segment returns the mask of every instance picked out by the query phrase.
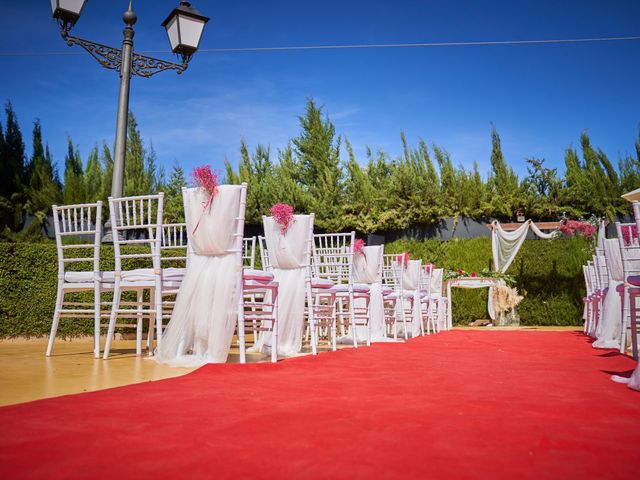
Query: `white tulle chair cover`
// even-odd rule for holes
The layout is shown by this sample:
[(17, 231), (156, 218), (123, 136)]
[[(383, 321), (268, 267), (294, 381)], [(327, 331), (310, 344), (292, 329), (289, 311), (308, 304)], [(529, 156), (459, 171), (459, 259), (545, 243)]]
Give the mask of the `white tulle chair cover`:
[(605, 255), (605, 259), (609, 274), (609, 282), (608, 289), (603, 304), (601, 319), (596, 334), (598, 339), (591, 344), (595, 348), (620, 348), (621, 324), (621, 302), (620, 295), (616, 292), (616, 287), (624, 282), (624, 273), (619, 244), (618, 239), (604, 239), (603, 244)]
[(422, 308), (420, 300), (420, 277), (422, 265), (422, 260), (409, 260), (407, 267), (402, 270), (403, 280), (403, 289), (409, 292), (413, 297), (413, 318), (410, 332), (413, 338), (421, 334), (421, 330), (420, 326), (422, 321)]
[(201, 188), (190, 188), (183, 192), (187, 227), (192, 253), (176, 301), (170, 321), (163, 335), (161, 346), (156, 351), (156, 361), (174, 366), (194, 367), (209, 363), (226, 362), (237, 320), (238, 276), (242, 274), (239, 262), (241, 258), (234, 250), (236, 240), (237, 220), (240, 211), (243, 185), (220, 185), (210, 208), (203, 212), (203, 207), (208, 199), (208, 194)]
[(436, 321), (439, 329), (444, 329), (448, 328), (447, 324), (446, 307), (446, 299), (442, 296), (444, 268), (437, 268), (432, 271), (429, 290), (430, 300), (436, 302), (438, 307), (437, 310), (437, 316)]
[[(278, 304), (278, 355), (287, 356), (294, 356), (301, 351), (304, 325), (304, 311), (305, 307), (307, 263), (310, 245), (309, 235), (312, 231), (312, 215), (294, 215), (294, 221), (283, 236), (280, 227), (272, 217), (263, 217), (265, 239), (275, 281), (279, 283)], [(253, 349), (268, 354), (271, 350), (271, 332), (261, 332)]]
[[(353, 274), (355, 283), (369, 284), (370, 292), (369, 315), (369, 324), (371, 339), (372, 342), (392, 341), (392, 339), (388, 339), (386, 335), (384, 312), (384, 303), (382, 289), (383, 245), (376, 246), (367, 246), (363, 248), (363, 254), (356, 254), (354, 257), (354, 267)], [(364, 341), (367, 337), (366, 327), (358, 326), (356, 329), (358, 339)], [(365, 307), (366, 299), (356, 299), (356, 307)]]

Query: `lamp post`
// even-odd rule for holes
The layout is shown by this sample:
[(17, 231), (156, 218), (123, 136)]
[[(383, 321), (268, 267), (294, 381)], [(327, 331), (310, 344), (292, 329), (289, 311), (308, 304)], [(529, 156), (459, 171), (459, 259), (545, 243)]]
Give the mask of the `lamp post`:
[(120, 86), (117, 115), (113, 174), (111, 196), (117, 198), (122, 196), (123, 190), (129, 103), (130, 81), (133, 75), (147, 78), (162, 71), (173, 70), (180, 74), (187, 69), (190, 60), (198, 48), (204, 27), (209, 19), (190, 6), (189, 2), (181, 1), (179, 6), (173, 10), (162, 24), (166, 29), (173, 52), (181, 57), (181, 64), (166, 61), (134, 53), (133, 49), (134, 25), (138, 19), (132, 8), (132, 0), (123, 16), (124, 24), (122, 49), (119, 49), (69, 35), (70, 30), (77, 22), (88, 0), (51, 0), (52, 13), (60, 26), (62, 37), (70, 47), (75, 44), (83, 48), (97, 60), (103, 67), (118, 71), (120, 75)]

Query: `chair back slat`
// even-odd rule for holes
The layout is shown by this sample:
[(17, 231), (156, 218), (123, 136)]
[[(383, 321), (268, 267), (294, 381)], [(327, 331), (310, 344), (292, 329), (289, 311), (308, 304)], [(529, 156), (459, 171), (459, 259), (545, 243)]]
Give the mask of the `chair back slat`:
[(353, 283), (353, 263), (355, 236), (355, 232), (345, 233), (314, 234), (313, 238), (311, 266), (314, 277), (329, 279), (336, 284), (344, 284)]
[(149, 266), (159, 271), (161, 264), (162, 221), (164, 205), (164, 194), (161, 192), (154, 195), (149, 195), (117, 198), (109, 197), (109, 202), (113, 235), (115, 259), (115, 272), (122, 271), (122, 258), (151, 259)]
[(247, 237), (243, 238), (243, 266), (247, 268), (253, 269), (255, 266), (255, 264), (256, 236), (251, 237)]
[[(85, 263), (90, 264), (82, 271), (92, 271), (97, 274), (100, 268), (99, 264), (102, 229), (101, 221), (102, 217), (102, 201), (94, 203), (80, 204), (61, 206), (53, 205), (54, 228), (58, 255), (58, 272), (59, 278), (64, 278), (65, 265), (71, 263), (80, 264)], [(63, 243), (63, 239), (73, 239), (76, 243)], [(86, 249), (92, 249), (92, 256), (86, 256)], [(88, 241), (84, 244), (76, 242), (83, 239)]]

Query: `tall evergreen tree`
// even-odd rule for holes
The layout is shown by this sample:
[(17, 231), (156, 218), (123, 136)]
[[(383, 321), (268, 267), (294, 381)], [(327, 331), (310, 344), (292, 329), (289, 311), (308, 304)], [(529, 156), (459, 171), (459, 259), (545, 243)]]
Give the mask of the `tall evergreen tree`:
[(82, 162), (80, 156), (79, 150), (73, 146), (71, 136), (68, 139), (68, 151), (65, 160), (65, 167), (64, 184), (63, 197), (64, 203), (68, 205), (82, 203), (86, 202), (86, 192), (84, 182), (84, 178)]
[(106, 142), (103, 142), (101, 155), (100, 159), (101, 163), (101, 167), (103, 174), (103, 178), (101, 182), (101, 198), (105, 204), (107, 204), (108, 198), (111, 194), (112, 188), (113, 166), (113, 159), (111, 155), (111, 152)]
[(493, 215), (510, 217), (514, 215), (516, 209), (520, 207), (517, 203), (517, 198), (519, 187), (518, 179), (512, 168), (506, 165), (501, 148), (501, 142), (500, 137), (494, 125), (492, 125), (491, 139), (492, 143), (491, 161), (492, 171), (489, 180), (489, 184), (494, 193), (491, 204), (492, 205)]
[(87, 195), (87, 200), (93, 202), (102, 199), (102, 190), (103, 192), (102, 184), (104, 175), (98, 152), (98, 147), (96, 144), (89, 154), (84, 176)]
[(128, 124), (124, 179), (124, 185), (123, 192), (125, 196), (139, 195), (151, 193), (147, 189), (147, 178), (145, 174), (145, 160), (146, 154), (136, 118), (132, 111), (130, 112)]
[(62, 192), (60, 183), (56, 173), (48, 147), (43, 148), (41, 127), (40, 120), (35, 120), (33, 132), (33, 151), (27, 167), (29, 183), (27, 189), (27, 194), (28, 202), (27, 211), (37, 217), (42, 223), (46, 217), (51, 211), (51, 206), (62, 201)]
[(173, 166), (167, 183), (164, 187), (165, 199), (164, 211), (165, 221), (168, 223), (176, 223), (185, 221), (182, 194), (182, 188), (186, 186), (187, 182), (183, 168), (176, 162)]
[(312, 202), (312, 208), (316, 215), (316, 223), (320, 228), (328, 230), (336, 230), (340, 228), (342, 199), (341, 183), (343, 173), (340, 166), (340, 138), (335, 136), (335, 127), (328, 117), (323, 118), (321, 107), (317, 107), (313, 99), (308, 99), (305, 115), (299, 118), (302, 130), (298, 136), (292, 140), (296, 155), (301, 165), (302, 181), (311, 196)]

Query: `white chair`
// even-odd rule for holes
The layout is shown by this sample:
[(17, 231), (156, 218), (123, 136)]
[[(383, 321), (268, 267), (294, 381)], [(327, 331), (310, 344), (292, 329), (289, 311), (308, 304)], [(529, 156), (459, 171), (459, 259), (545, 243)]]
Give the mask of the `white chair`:
[[(46, 352), (47, 357), (51, 355), (60, 318), (94, 318), (94, 356), (99, 359), (100, 351), (100, 326), (102, 310), (101, 292), (112, 289), (114, 280), (113, 272), (101, 272), (99, 263), (102, 232), (102, 202), (63, 206), (52, 205), (58, 258), (58, 275), (56, 304)], [(79, 301), (65, 301), (66, 294), (93, 291), (93, 302)], [(67, 269), (70, 264), (76, 265), (71, 272)]]
[[(266, 352), (270, 349), (272, 353), (277, 348), (278, 353), (285, 356), (294, 356), (300, 353), (303, 342), (305, 319), (309, 322), (310, 328), (315, 329), (318, 310), (314, 308), (312, 281), (310, 265), (314, 215), (293, 215), (293, 221), (284, 233), (274, 218), (263, 216), (265, 236), (259, 238), (262, 265), (263, 269), (273, 274), (279, 285), (278, 300), (278, 344), (274, 347), (272, 335), (268, 332), (261, 332), (254, 349), (258, 351)], [(313, 354), (317, 353), (315, 349), (315, 330), (314, 329), (312, 346)], [(325, 289), (331, 291), (331, 282)]]
[[(622, 354), (626, 348), (626, 341), (627, 329), (631, 328), (630, 331), (632, 350), (632, 356), (634, 360), (638, 360), (638, 324), (640, 321), (640, 313), (639, 311), (640, 305), (636, 302), (640, 294), (640, 202), (634, 201), (632, 205), (635, 217), (636, 234), (631, 233), (629, 245), (621, 238), (621, 251), (625, 280), (623, 294), (623, 319), (621, 345)], [(616, 224), (619, 237), (622, 235), (620, 224)], [(625, 308), (628, 304), (628, 315), (625, 314)], [(625, 298), (627, 299), (626, 305)]]
[[(115, 271), (114, 295), (103, 359), (108, 359), (116, 327), (136, 328), (136, 354), (141, 355), (143, 320), (149, 319), (150, 354), (152, 353), (154, 324), (156, 329), (157, 346), (161, 345), (162, 333), (162, 290), (161, 245), (164, 193), (148, 195), (118, 198), (109, 197), (110, 216), (112, 225), (115, 259)], [(145, 261), (150, 267), (145, 268), (127, 269), (123, 262), (132, 260)], [(135, 302), (123, 301), (121, 297), (123, 292), (134, 292), (137, 298)], [(136, 319), (135, 323), (117, 324), (117, 318)], [(144, 291), (149, 291), (149, 302), (144, 301)]]
[(249, 323), (253, 336), (254, 345), (257, 340), (259, 332), (271, 332), (272, 341), (271, 362), (277, 362), (278, 328), (278, 308), (277, 310), (279, 284), (274, 279), (274, 275), (269, 271), (268, 258), (262, 261), (263, 270), (255, 269), (255, 257), (256, 237), (243, 238), (243, 284), (242, 305), (239, 309), (238, 326), (238, 336), (240, 347), (240, 363), (246, 363), (246, 333)]
[[(186, 228), (186, 223), (173, 223), (171, 224), (163, 224), (161, 234), (161, 256), (160, 260), (162, 269), (161, 275), (162, 281), (162, 288), (161, 286), (163, 306), (162, 311), (163, 320), (170, 319), (175, 303), (175, 296), (177, 295), (185, 273), (189, 255), (189, 247), (188, 236)], [(148, 337), (147, 347), (151, 348), (151, 336)]]
[[(385, 290), (386, 315), (388, 324), (392, 325), (393, 331), (393, 338), (397, 341), (398, 322), (402, 323), (405, 340), (408, 339), (409, 326), (413, 318), (413, 298), (405, 295), (403, 284), (403, 266), (397, 254), (384, 254), (383, 259), (383, 279), (384, 285), (392, 291)], [(394, 311), (389, 310), (393, 307)]]
[(433, 318), (439, 329), (442, 328), (442, 324), (444, 321), (444, 329), (449, 330), (453, 327), (448, 322), (450, 305), (449, 304), (449, 298), (443, 294), (444, 274), (444, 268), (433, 268), (430, 280), (430, 298), (433, 310)]
[(592, 298), (593, 291), (591, 283), (591, 278), (589, 270), (588, 265), (583, 265), (583, 274), (585, 282), (585, 296), (583, 297), (584, 309), (583, 315), (584, 319), (584, 323), (583, 332), (587, 335), (591, 335), (593, 319)]
[[(431, 290), (431, 282), (434, 266), (433, 264), (424, 264), (420, 274), (420, 301), (422, 305), (422, 314), (423, 329), (426, 330), (426, 334), (430, 335), (432, 329), (435, 334), (439, 329), (439, 324), (435, 320), (437, 313), (437, 300), (432, 299)], [(424, 326), (426, 323), (426, 329)]]
[[(337, 304), (336, 318), (340, 323), (342, 332), (346, 331), (344, 326), (348, 323), (354, 347), (358, 347), (357, 326), (364, 327), (367, 333), (366, 344), (370, 346), (371, 340), (369, 321), (369, 312), (370, 290), (369, 285), (354, 282), (353, 268), (354, 254), (355, 232), (345, 233), (315, 234), (312, 255), (312, 270), (314, 278), (332, 282)], [(362, 300), (363, 306), (359, 306), (356, 300)]]

